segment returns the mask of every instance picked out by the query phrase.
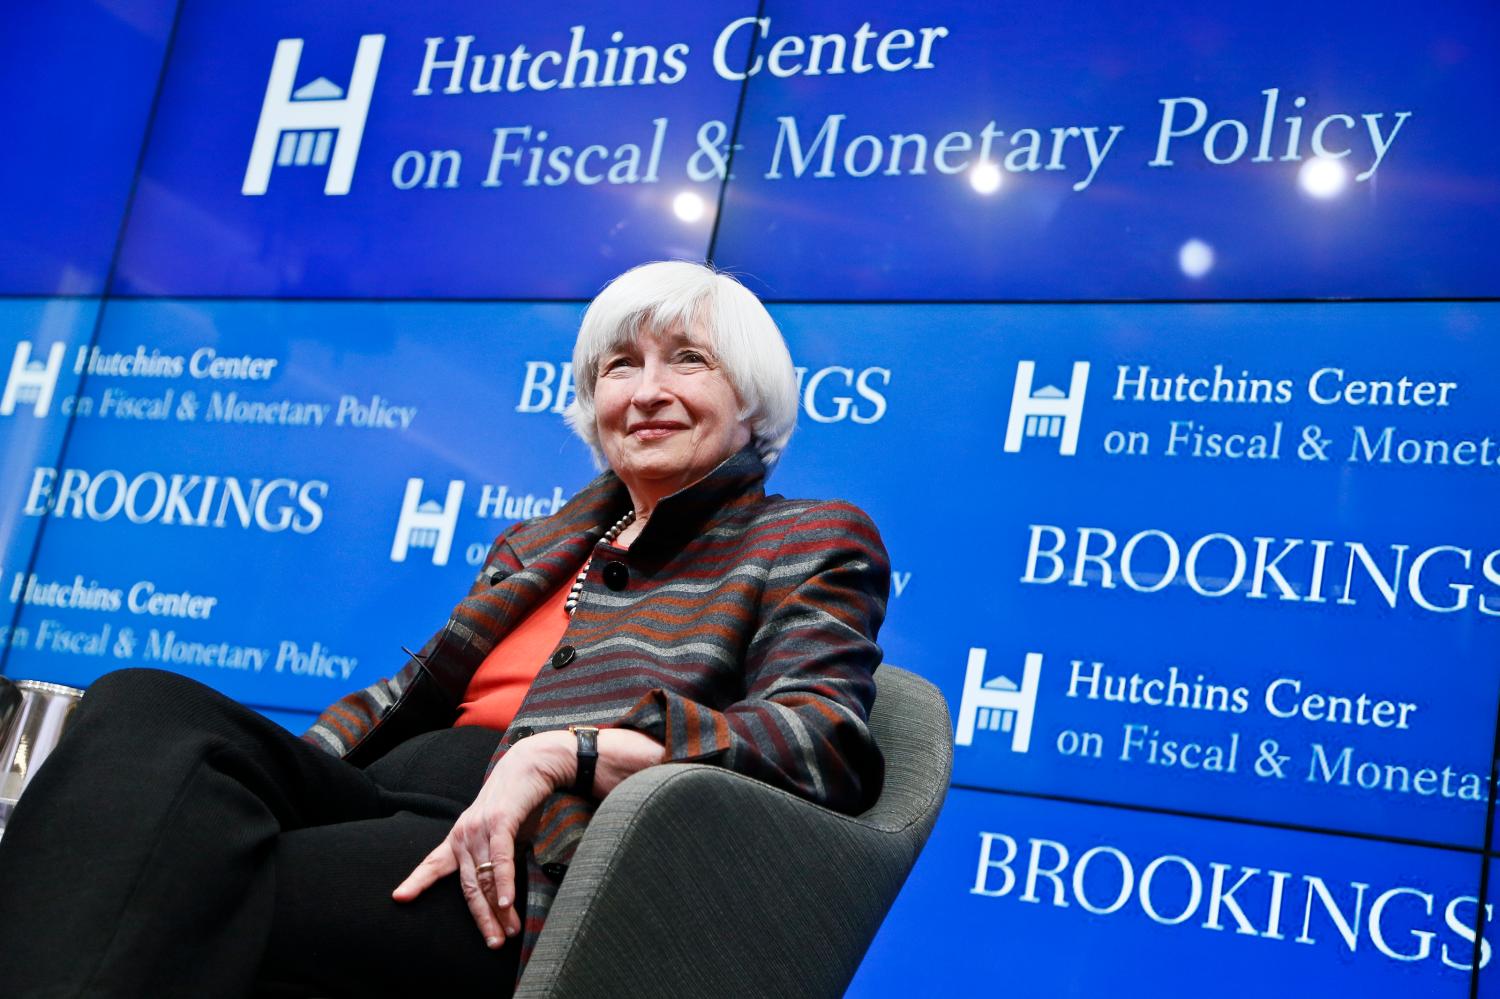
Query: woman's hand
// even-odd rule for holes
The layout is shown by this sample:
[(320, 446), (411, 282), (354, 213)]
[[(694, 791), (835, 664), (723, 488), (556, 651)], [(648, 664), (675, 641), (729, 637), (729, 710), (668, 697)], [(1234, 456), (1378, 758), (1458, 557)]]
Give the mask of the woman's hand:
[[(515, 907), (514, 860), (522, 828), (554, 789), (570, 787), (576, 777), (577, 739), (570, 731), (559, 730), (540, 733), (521, 740), (508, 750), (490, 774), (474, 803), (460, 816), (444, 842), (434, 849), (392, 893), (397, 902), (410, 902), (437, 881), (457, 871), (463, 896), (489, 948), (499, 948), (505, 936), (516, 936), (521, 926)], [(625, 778), (665, 759), (665, 746), (645, 734), (627, 729), (604, 729), (599, 734), (594, 796), (601, 799)], [(479, 866), (488, 863), (492, 866), (480, 872)]]
[(439, 880), (457, 871), (462, 894), (488, 946), (493, 949), (519, 932), (521, 924), (514, 907), (516, 842), (523, 823), (556, 788), (572, 784), (576, 770), (576, 737), (564, 730), (540, 733), (522, 740), (509, 749), (490, 773), (474, 803), (459, 817), (447, 838), (432, 851), (395, 890), (392, 897), (399, 902), (411, 901)]

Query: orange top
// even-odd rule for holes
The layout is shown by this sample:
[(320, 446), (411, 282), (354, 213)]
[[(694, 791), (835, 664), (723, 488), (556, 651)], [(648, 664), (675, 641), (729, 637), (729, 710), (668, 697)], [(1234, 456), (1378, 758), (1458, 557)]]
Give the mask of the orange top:
[(564, 606), (573, 581), (570, 576), (491, 650), (470, 680), (454, 726), (476, 725), (504, 731), (515, 716), (529, 687), (565, 633), (570, 620)]

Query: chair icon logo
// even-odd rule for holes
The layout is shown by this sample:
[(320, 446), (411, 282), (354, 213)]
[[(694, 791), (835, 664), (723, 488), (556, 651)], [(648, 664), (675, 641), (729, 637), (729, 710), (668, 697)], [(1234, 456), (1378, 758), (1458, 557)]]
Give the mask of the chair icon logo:
[(410, 548), (431, 549), (433, 565), (445, 565), (449, 557), (465, 484), (457, 479), (449, 482), (444, 502), (440, 505), (434, 500), (422, 501), (423, 482), (422, 478), (408, 478), (390, 555), (391, 562), (404, 562)]
[(273, 166), (328, 166), (324, 190), (325, 195), (348, 194), (386, 36), (373, 33), (361, 36), (347, 92), (324, 76), (293, 90), (304, 39), (290, 38), (278, 42), (242, 187), (243, 195), (265, 195)]
[(1023, 438), (1059, 438), (1059, 454), (1066, 456), (1075, 455), (1090, 365), (1084, 360), (1073, 364), (1070, 386), (1066, 393), (1054, 386), (1048, 385), (1032, 392), (1035, 362), (1025, 359), (1018, 363), (1004, 446), (1004, 451), (1013, 453), (1021, 450)]
[(35, 417), (45, 417), (49, 410), (64, 357), (65, 345), (59, 342), (52, 345), (45, 360), (32, 358), (31, 344), (25, 340), (18, 342), (0, 401), (0, 415), (11, 416), (18, 404), (32, 407)]
[(1020, 685), (1002, 674), (986, 682), (984, 678), (988, 650), (980, 648), (970, 648), (954, 745), (971, 746), (976, 732), (997, 731), (1011, 734), (1011, 750), (1020, 754), (1028, 751), (1033, 724), (1042, 660), (1041, 653), (1026, 653)]

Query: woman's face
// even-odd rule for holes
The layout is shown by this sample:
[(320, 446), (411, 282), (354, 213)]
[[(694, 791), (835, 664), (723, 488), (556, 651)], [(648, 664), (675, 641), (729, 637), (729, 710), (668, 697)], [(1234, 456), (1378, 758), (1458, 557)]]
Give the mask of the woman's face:
[(644, 329), (634, 340), (602, 356), (595, 386), (595, 414), (599, 442), (609, 464), (630, 491), (637, 508), (654, 507), (656, 501), (701, 478), (752, 439), (748, 425), (738, 417), (741, 402), (706, 338), (696, 328), (690, 329)]

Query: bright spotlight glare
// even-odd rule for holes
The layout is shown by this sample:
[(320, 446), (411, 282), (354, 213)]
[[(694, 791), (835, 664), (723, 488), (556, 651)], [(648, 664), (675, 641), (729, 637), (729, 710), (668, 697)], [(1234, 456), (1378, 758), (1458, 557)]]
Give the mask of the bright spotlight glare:
[(696, 193), (689, 191), (684, 191), (677, 194), (673, 200), (672, 207), (677, 218), (684, 222), (694, 222), (703, 217), (706, 207), (702, 198)]
[(1213, 248), (1201, 239), (1193, 238), (1184, 243), (1179, 250), (1179, 265), (1184, 274), (1191, 278), (1199, 278), (1207, 274), (1214, 267), (1215, 257)]
[(1310, 195), (1320, 198), (1330, 198), (1340, 193), (1346, 185), (1348, 178), (1347, 169), (1337, 160), (1325, 157), (1314, 157), (1306, 162), (1299, 172), (1299, 181), (1303, 189)]
[(976, 165), (970, 172), (969, 179), (971, 185), (976, 192), (986, 195), (992, 194), (999, 190), (1002, 180), (1001, 170), (993, 163), (985, 161)]

